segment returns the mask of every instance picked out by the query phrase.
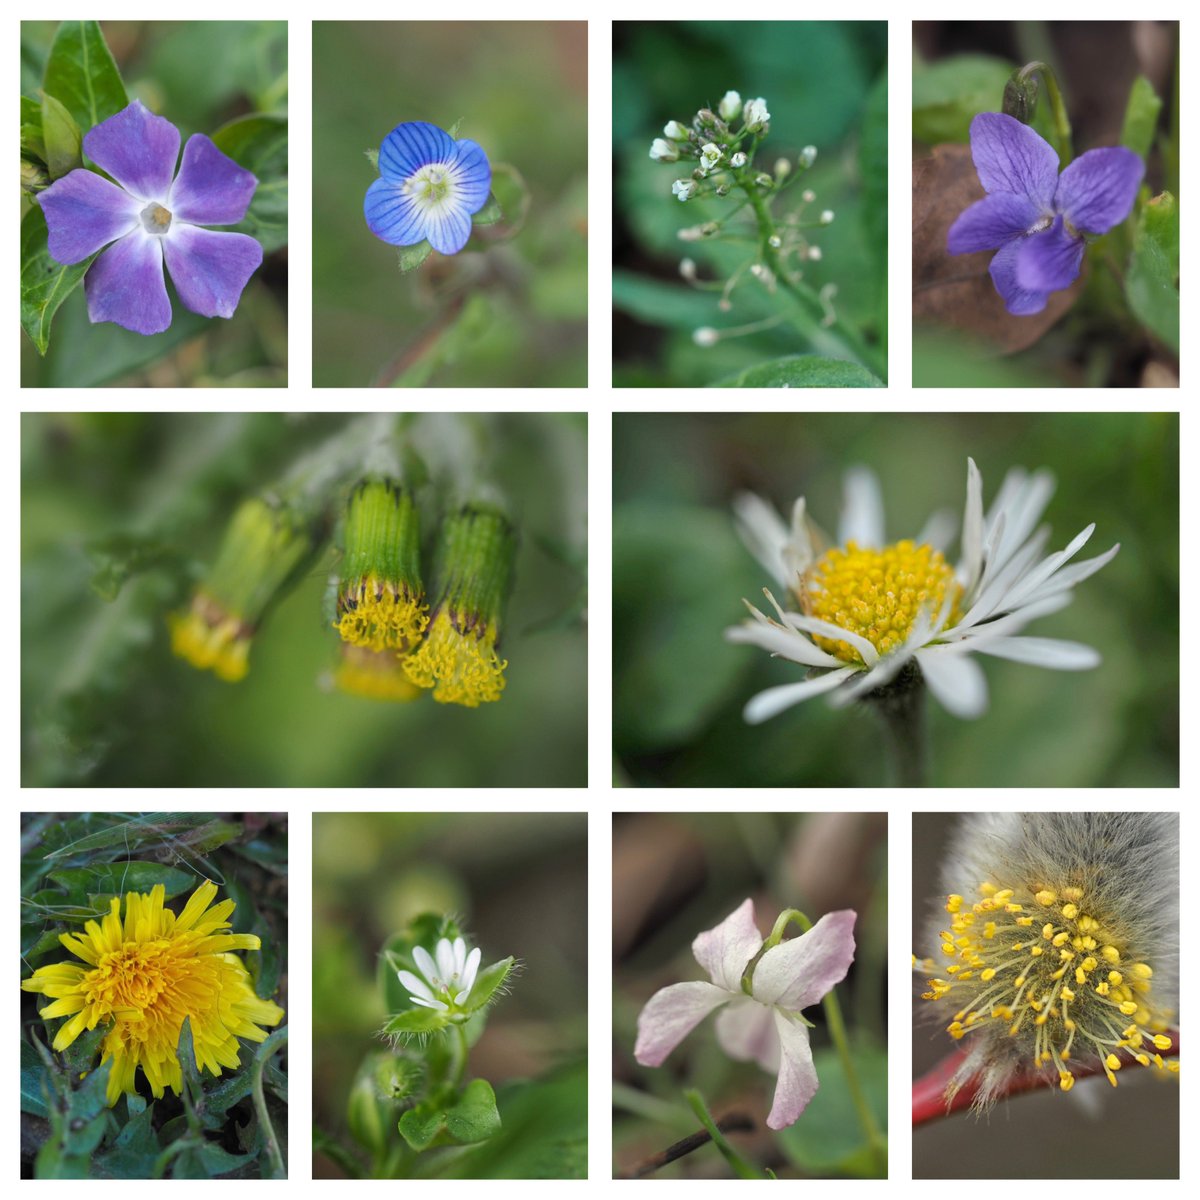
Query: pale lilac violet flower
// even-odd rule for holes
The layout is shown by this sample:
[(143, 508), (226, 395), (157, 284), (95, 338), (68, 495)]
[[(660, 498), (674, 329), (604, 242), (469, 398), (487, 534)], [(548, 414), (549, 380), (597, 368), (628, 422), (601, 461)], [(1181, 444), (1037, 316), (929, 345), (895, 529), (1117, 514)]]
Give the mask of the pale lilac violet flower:
[(978, 113), (970, 126), (971, 151), (980, 182), (988, 194), (965, 210), (948, 230), (946, 247), (951, 255), (997, 249), (988, 270), (1011, 315), (1031, 315), (1044, 310), (1049, 293), (1069, 287), (1079, 275), (1087, 235), (1101, 235), (1128, 217), (1144, 173), (1144, 162), (1135, 152), (1121, 146), (1088, 150), (1058, 174), (1059, 159), (1055, 150), (1030, 127), (1003, 113)]
[(755, 922), (753, 901), (749, 899), (712, 930), (700, 933), (692, 943), (693, 954), (712, 982), (684, 982), (665, 987), (652, 996), (639, 1015), (635, 1057), (642, 1066), (659, 1067), (673, 1049), (711, 1012), (724, 1006), (716, 1021), (717, 1039), (725, 1053), (737, 1061), (752, 1061), (779, 1078), (767, 1123), (774, 1131), (788, 1127), (799, 1118), (820, 1086), (809, 1047), (808, 1026), (799, 1014), (843, 980), (853, 959), (855, 913), (849, 909), (826, 914), (807, 933), (770, 947), (754, 966), (749, 993), (742, 989), (742, 978), (764, 944)]
[(110, 321), (143, 336), (163, 332), (171, 325), (172, 313), (164, 278), (164, 261), (180, 300), (189, 309), (205, 317), (232, 317), (248, 279), (263, 261), (262, 245), (246, 234), (206, 229), (200, 226), (236, 224), (244, 218), (258, 183), (254, 175), (231, 160), (203, 133), (190, 136), (179, 164), (180, 132), (169, 120), (151, 113), (139, 100), (92, 128), (83, 138), (83, 150), (115, 183), (88, 169), (76, 168), (37, 197), (47, 222), (49, 255), (62, 265), (76, 264), (108, 246), (90, 267), (83, 282), (91, 322)]
[(484, 151), (474, 140), (456, 140), (436, 126), (425, 122), (402, 122), (383, 139), (378, 158), (379, 178), (368, 187), (364, 201), (364, 214), (370, 232), (390, 245), (411, 246), (427, 240), (434, 250), (444, 255), (456, 255), (466, 244), (472, 232), (472, 216), (486, 205), (490, 190), (492, 168)]

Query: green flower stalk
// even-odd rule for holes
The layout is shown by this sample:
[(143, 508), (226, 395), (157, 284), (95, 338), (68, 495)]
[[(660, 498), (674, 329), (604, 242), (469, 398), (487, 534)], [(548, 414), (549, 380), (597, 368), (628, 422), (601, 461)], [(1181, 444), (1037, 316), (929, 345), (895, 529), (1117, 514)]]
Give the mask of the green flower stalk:
[(238, 682), (247, 675), (249, 649), (256, 629), (273, 598), (313, 550), (311, 524), (300, 512), (275, 498), (258, 497), (245, 501), (235, 512), (212, 568), (194, 593), (189, 607), (168, 617), (173, 652), (197, 668), (211, 670), (225, 682)]
[(515, 532), (506, 517), (493, 507), (472, 503), (445, 519), (441, 529), (437, 561), (438, 599), (430, 618), (426, 641), (403, 661), (408, 678), (421, 688), (432, 688), (435, 701), (473, 707), (498, 700), (505, 685), (504, 671), (508, 663), (496, 654), (503, 608), (510, 588), (516, 544)]
[(360, 483), (351, 495), (344, 522), (345, 557), (340, 574), (335, 625), (345, 643), (374, 652), (390, 651), (404, 653), (423, 635), (429, 619), (420, 575), (418, 514), (410, 492), (389, 479), (370, 478)]

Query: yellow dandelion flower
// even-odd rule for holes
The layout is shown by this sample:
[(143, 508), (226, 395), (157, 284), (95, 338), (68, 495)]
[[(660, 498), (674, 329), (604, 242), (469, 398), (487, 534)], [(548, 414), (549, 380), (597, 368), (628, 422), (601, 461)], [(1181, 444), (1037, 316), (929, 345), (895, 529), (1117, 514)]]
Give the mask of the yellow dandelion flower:
[(156, 1099), (169, 1087), (177, 1095), (183, 1087), (178, 1047), (183, 1021), (190, 1018), (196, 1065), (216, 1076), (240, 1065), (238, 1037), (261, 1043), (268, 1035), (261, 1026), (277, 1026), (285, 1012), (274, 1002), (257, 998), (248, 971), (234, 951), (260, 948), (258, 936), (228, 932), (234, 903), (231, 899), (209, 907), (218, 888), (207, 880), (191, 895), (179, 916), (164, 906), (165, 888), (160, 884), (147, 893), (126, 893), (124, 922), (120, 914), (122, 899), (113, 898), (110, 913), (100, 921), (88, 921), (82, 934), (60, 934), (60, 943), (83, 963), (63, 962), (43, 966), (21, 984), (23, 990), (44, 994), (54, 1002), (39, 1011), (44, 1018), (69, 1017), (57, 1032), (52, 1047), (61, 1053), (85, 1031), (108, 1025), (100, 1064), (113, 1060), (107, 1086), (107, 1105), (113, 1106), (122, 1093), (134, 1094), (136, 1070), (142, 1068)]

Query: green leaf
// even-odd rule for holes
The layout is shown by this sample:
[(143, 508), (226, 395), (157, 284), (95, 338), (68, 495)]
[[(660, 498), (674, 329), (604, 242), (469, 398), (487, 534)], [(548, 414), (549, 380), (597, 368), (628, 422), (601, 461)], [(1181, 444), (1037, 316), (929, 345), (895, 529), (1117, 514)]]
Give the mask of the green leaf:
[(387, 1034), (395, 1034), (407, 1037), (424, 1036), (442, 1031), (449, 1023), (445, 1014), (437, 1010), (422, 1008), (413, 1008), (392, 1017), (384, 1027), (383, 1032)]
[(427, 240), (423, 240), (416, 245), (398, 247), (398, 265), (401, 273), (408, 273), (420, 267), (432, 252), (432, 246)]
[(468, 997), (466, 1008), (472, 1012), (480, 1010), (492, 1000), (498, 990), (505, 982), (514, 967), (515, 959), (511, 956), (490, 965), (479, 972)]
[(1152, 147), (1162, 103), (1149, 80), (1142, 76), (1138, 76), (1132, 86), (1126, 107), (1120, 144), (1132, 150), (1144, 159)]
[(876, 376), (857, 364), (810, 355), (794, 355), (755, 365), (738, 374), (709, 386), (728, 387), (789, 388), (879, 388), (885, 386)]
[(42, 132), (45, 151), (45, 158), (51, 179), (57, 179), (82, 166), (82, 135), (79, 127), (65, 106), (48, 93), (43, 93), (42, 108)]
[(454, 140), (457, 140), (459, 132), (464, 122), (465, 118), (460, 117), (460, 118), (456, 120), (448, 131), (449, 137)]
[(120, 845), (128, 852), (152, 846), (158, 846), (205, 869), (205, 876), (220, 884), (224, 879), (213, 865), (204, 863), (196, 856), (206, 854), (242, 834), (242, 824), (215, 819), (209, 814), (148, 813), (127, 819), (118, 820), (105, 828), (70, 841), (45, 854), (47, 859), (65, 859)]
[(872, 279), (877, 280), (880, 320), (886, 322), (888, 168), (888, 73), (886, 68), (880, 72), (868, 95), (862, 123), (858, 157), (859, 169), (863, 184), (862, 224), (866, 252), (873, 265)]
[(61, 265), (51, 258), (47, 247), (48, 232), (43, 212), (35, 204), (26, 214), (21, 223), (21, 325), (40, 354), (45, 355), (49, 345), (51, 324), (61, 304), (81, 282), (95, 255), (73, 265)]
[(1132, 256), (1125, 282), (1126, 296), (1131, 310), (1144, 326), (1177, 354), (1180, 348), (1179, 327), (1179, 292), (1177, 282), (1179, 247), (1179, 218), (1177, 201), (1171, 193), (1165, 192), (1147, 203), (1140, 214), (1135, 234)]
[(363, 151), (373, 167), (378, 171), (378, 164), (379, 152), (375, 149), (370, 149)]
[(446, 1131), (455, 1141), (466, 1144), (484, 1141), (500, 1130), (501, 1123), (494, 1092), (490, 1084), (485, 1079), (474, 1079), (464, 1089), (461, 1099), (446, 1114)]
[(914, 138), (931, 145), (943, 142), (964, 142), (968, 141), (970, 121), (978, 112), (997, 111), (1013, 68), (1009, 61), (985, 55), (956, 55), (928, 65), (918, 61), (913, 64), (912, 86), (913, 100), (912, 128)]
[(499, 203), (494, 194), (489, 192), (488, 198), (484, 206), (472, 216), (472, 223), (477, 226), (485, 226), (494, 224), (503, 219), (503, 212)]
[[(798, 1122), (775, 1135), (787, 1157), (807, 1174), (818, 1176), (833, 1174), (873, 1174), (875, 1169), (870, 1159), (861, 1157), (866, 1140), (838, 1054), (832, 1047), (815, 1050), (813, 1058), (821, 1086)], [(868, 1103), (881, 1128), (887, 1128), (887, 1056), (885, 1050), (862, 1042), (852, 1048), (854, 1063)]]
[(419, 1153), (430, 1147), (443, 1128), (446, 1114), (441, 1108), (429, 1102), (425, 1102), (404, 1113), (398, 1121), (398, 1130), (404, 1139), (413, 1150)]
[(232, 229), (256, 237), (267, 254), (287, 244), (288, 180), (288, 125), (286, 117), (268, 114), (252, 114), (229, 122), (213, 135), (214, 144), (237, 163), (256, 175), (258, 184), (245, 219)]
[(46, 65), (43, 89), (62, 103), (83, 130), (89, 130), (128, 106), (129, 101), (117, 67), (105, 40), (99, 23), (95, 21), (70, 21), (61, 23), (56, 33)]
[(155, 885), (162, 884), (166, 890), (166, 898), (170, 899), (198, 885), (200, 881), (192, 873), (158, 863), (130, 861), (76, 868), (64, 868), (51, 871), (48, 878), (66, 890), (68, 902), (83, 903), (90, 894), (122, 895), (128, 892), (150, 892)]
[[(109, 1149), (97, 1157), (94, 1163), (95, 1174), (102, 1177), (125, 1179), (149, 1179), (154, 1177), (156, 1163), (162, 1150), (153, 1123), (155, 1112), (154, 1102), (147, 1104), (142, 1100), (142, 1108), (129, 1119)], [(127, 1095), (126, 1099), (132, 1111), (134, 1098)]]
[(46, 1076), (46, 1068), (36, 1050), (22, 1036), (21, 1045), (20, 1072), (20, 1111), (44, 1118), (49, 1115), (44, 1092)]
[(670, 284), (625, 271), (613, 270), (612, 301), (615, 308), (649, 325), (673, 327), (691, 332), (700, 327), (712, 324), (715, 308), (712, 296), (694, 289)]
[(20, 132), (22, 153), (31, 155), (45, 162), (46, 156), (42, 126), (42, 106), (40, 102), (25, 96), (20, 96), (21, 127)]
[(202, 1097), (202, 1084), (199, 1069), (195, 1058), (193, 1037), (190, 1017), (185, 1017), (180, 1032), (177, 1050), (177, 1055), (181, 1070), (182, 1078), (187, 1093), (193, 1104), (198, 1104)]

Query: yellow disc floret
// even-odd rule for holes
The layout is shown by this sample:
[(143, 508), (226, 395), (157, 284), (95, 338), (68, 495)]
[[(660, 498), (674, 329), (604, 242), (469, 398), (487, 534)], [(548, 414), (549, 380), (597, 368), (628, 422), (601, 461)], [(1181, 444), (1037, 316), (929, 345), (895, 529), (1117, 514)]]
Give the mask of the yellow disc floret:
[(339, 664), (334, 674), (334, 683), (342, 691), (369, 699), (400, 702), (410, 701), (422, 696), (422, 690), (408, 678), (399, 655), (392, 651), (377, 651), (361, 646), (344, 644)]
[(388, 650), (406, 650), (422, 636), (428, 622), (427, 607), (420, 594), (414, 594), (403, 585), (369, 576), (344, 589), (338, 600), (338, 619), (333, 623), (345, 642), (377, 651)]
[[(853, 541), (827, 552), (808, 572), (800, 599), (806, 614), (866, 638), (883, 656), (901, 646), (922, 610), (936, 618), (949, 597), (951, 624), (959, 617), (962, 588), (940, 550), (906, 540), (881, 549), (861, 548)], [(815, 642), (828, 652), (848, 662), (862, 663), (861, 654), (847, 642), (815, 635)]]
[[(945, 1028), (956, 1041), (982, 1029), (1020, 1040), (1029, 1067), (1053, 1071), (1051, 1078), (1064, 1092), (1072, 1087), (1081, 1061), (1093, 1071), (1098, 1067), (1115, 1087), (1122, 1064), (1151, 1062), (1142, 1045), (1165, 1051), (1174, 1045), (1166, 1031), (1168, 1015), (1152, 997), (1152, 968), (1137, 959), (1136, 947), (1124, 945), (1126, 926), (1118, 914), (1092, 910), (1085, 889), (1074, 885), (1056, 889), (1034, 879), (1026, 885), (999, 889), (992, 882), (979, 885), (980, 900), (970, 905), (958, 894), (948, 896), (945, 908), (951, 920), (939, 937), (946, 960), (942, 978), (930, 979), (923, 999), (942, 1002), (954, 1015)], [(1036, 922), (1025, 910), (1037, 911)]]
[(505, 685), (503, 673), (508, 661), (499, 659), (494, 649), (497, 633), (495, 623), (468, 625), (443, 608), (437, 614), (430, 625), (427, 638), (417, 650), (403, 659), (404, 667), (412, 682), (423, 688), (434, 688), (433, 697), (436, 701), (476, 708), (480, 703), (498, 700)]
[(225, 682), (239, 682), (248, 673), (248, 658), (253, 629), (236, 616), (227, 612), (201, 590), (194, 595), (190, 609), (168, 615), (172, 652), (199, 669), (210, 669)]

